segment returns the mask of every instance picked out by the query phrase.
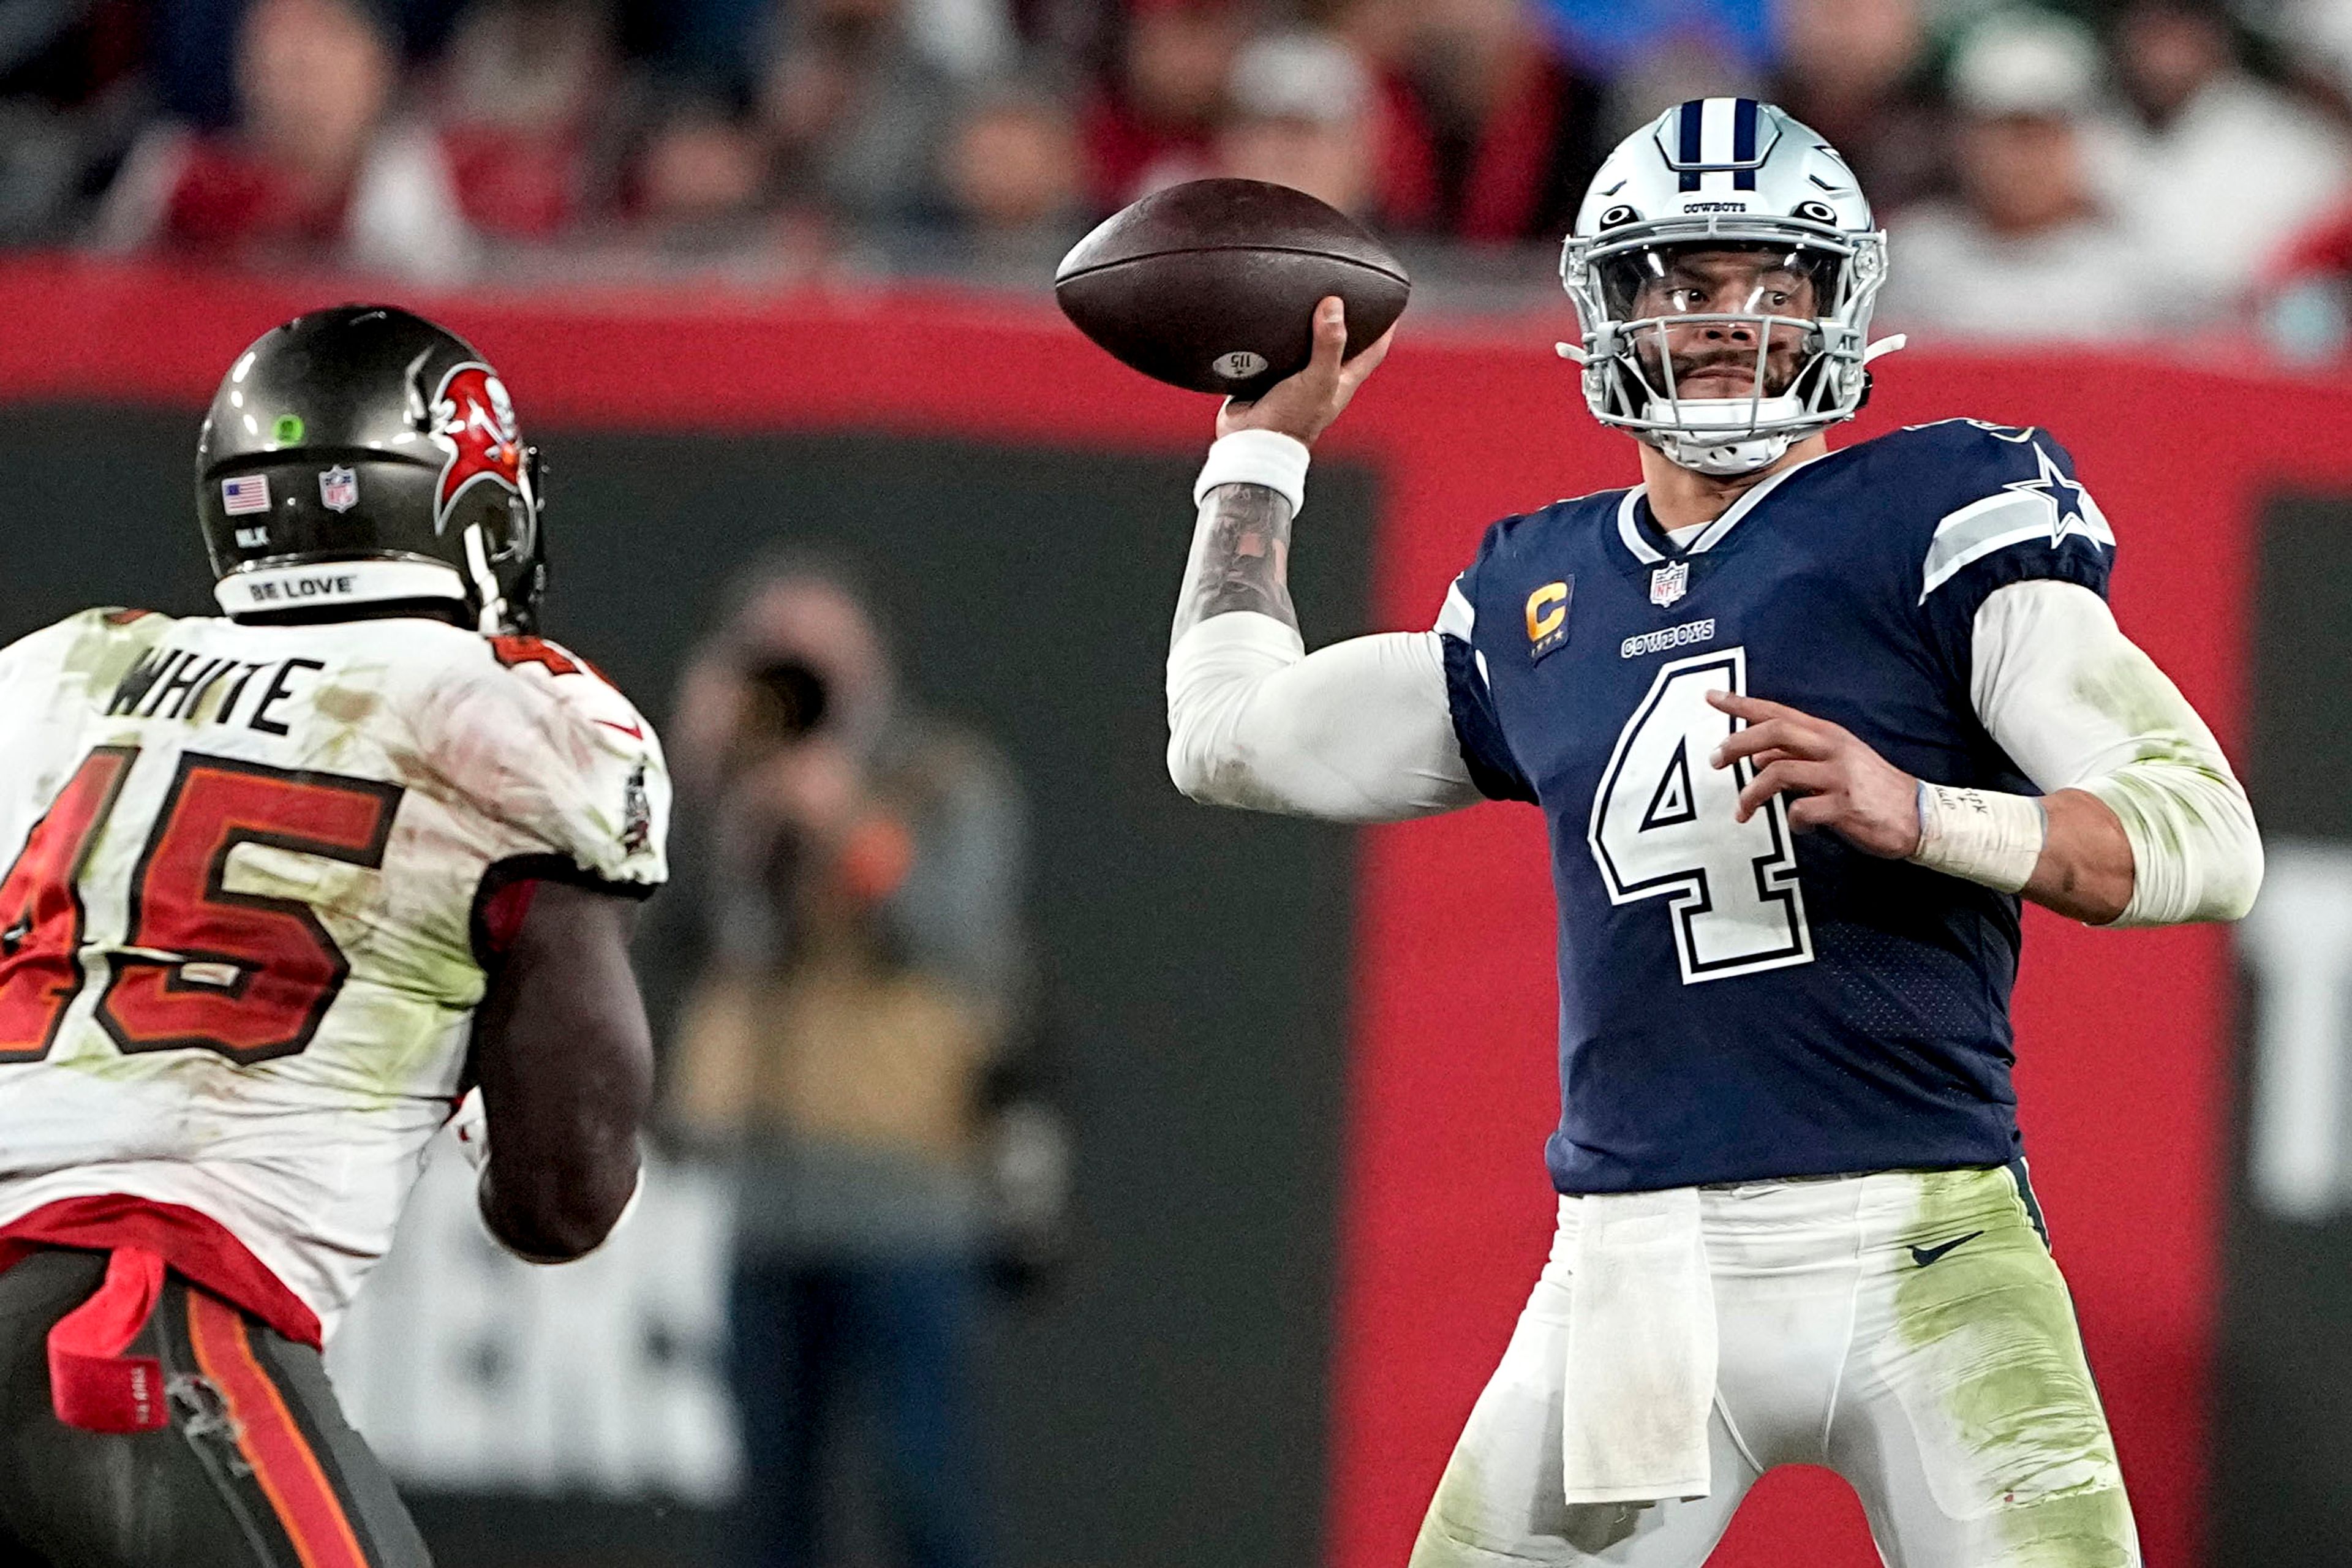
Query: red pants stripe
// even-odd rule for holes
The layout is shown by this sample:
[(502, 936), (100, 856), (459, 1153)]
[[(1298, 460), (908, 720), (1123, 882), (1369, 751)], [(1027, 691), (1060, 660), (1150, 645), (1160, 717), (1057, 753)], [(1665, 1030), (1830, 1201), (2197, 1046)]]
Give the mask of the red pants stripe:
[(203, 1291), (187, 1291), (189, 1336), (202, 1373), (220, 1391), (237, 1432), (236, 1444), (293, 1544), (302, 1568), (369, 1568), (367, 1558), (331, 1483), (276, 1386), (254, 1353), (240, 1313)]

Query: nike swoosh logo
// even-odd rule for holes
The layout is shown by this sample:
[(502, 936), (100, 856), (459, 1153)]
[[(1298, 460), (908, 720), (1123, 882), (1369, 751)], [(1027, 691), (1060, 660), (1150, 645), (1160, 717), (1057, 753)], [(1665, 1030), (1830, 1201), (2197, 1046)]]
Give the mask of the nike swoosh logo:
[(1921, 1268), (1927, 1267), (1967, 1242), (1985, 1234), (1981, 1229), (1932, 1247), (1910, 1247), (1909, 1251), (1915, 1265)]
[(594, 722), (619, 731), (639, 741), (644, 739), (642, 728), (635, 724), (623, 724), (616, 721), (596, 719)]

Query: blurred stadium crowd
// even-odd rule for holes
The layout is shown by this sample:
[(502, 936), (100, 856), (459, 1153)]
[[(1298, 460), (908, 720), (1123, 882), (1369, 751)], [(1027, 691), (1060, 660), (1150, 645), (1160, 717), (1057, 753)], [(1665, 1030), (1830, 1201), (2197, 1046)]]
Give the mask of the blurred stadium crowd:
[(1359, 214), (1399, 244), (1430, 299), (1525, 305), (1548, 274), (1523, 248), (1555, 241), (1607, 146), (1664, 105), (1697, 93), (1744, 92), (1778, 100), (1846, 152), (1893, 228), (1897, 262), (1883, 320), (1980, 337), (2094, 340), (2258, 330), (2293, 356), (2324, 358), (2344, 349), (2352, 249), (2352, 0), (2095, 0), (2030, 8), (1982, 0), (15, 0), (0, 11), (0, 243), (78, 246), (250, 265), (333, 264), (421, 283), (709, 275), (761, 287), (832, 277), (949, 276), (1033, 286), (1087, 224), (1157, 185), (1216, 172), (1284, 181)]

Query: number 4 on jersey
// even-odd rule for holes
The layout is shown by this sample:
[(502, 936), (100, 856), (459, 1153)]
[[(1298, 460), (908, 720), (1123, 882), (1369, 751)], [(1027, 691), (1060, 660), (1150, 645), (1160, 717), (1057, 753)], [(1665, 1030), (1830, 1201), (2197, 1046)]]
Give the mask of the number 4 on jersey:
[(1708, 691), (1746, 692), (1744, 648), (1735, 647), (1668, 662), (1622, 731), (1595, 797), (1588, 839), (1612, 904), (1666, 898), (1683, 981), (1691, 984), (1811, 962), (1811, 939), (1784, 802), (1777, 796), (1743, 824), (1735, 819), (1738, 792), (1754, 774), (1746, 760), (1720, 771), (1711, 764), (1712, 752), (1734, 731), (1735, 720), (1706, 702)]
[(0, 888), (0, 1062), (37, 1058), (48, 1051), (63, 1015), (81, 988), (82, 975), (77, 958), (83, 917), (79, 884), (99, 829), (108, 816), (137, 751), (128, 747), (98, 747), (88, 755), (34, 827)]

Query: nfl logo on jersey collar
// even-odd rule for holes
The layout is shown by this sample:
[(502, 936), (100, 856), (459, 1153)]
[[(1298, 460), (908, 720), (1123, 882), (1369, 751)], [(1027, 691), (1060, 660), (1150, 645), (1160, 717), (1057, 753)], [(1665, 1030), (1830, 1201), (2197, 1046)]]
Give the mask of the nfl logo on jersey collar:
[(1685, 596), (1688, 590), (1690, 569), (1688, 560), (1676, 560), (1654, 569), (1650, 578), (1649, 596), (1652, 603), (1661, 607), (1670, 607)]
[(1638, 486), (1622, 493), (1616, 509), (1616, 532), (1635, 570), (1650, 567), (1648, 595), (1653, 605), (1670, 609), (1691, 591), (1692, 563), (1724, 542), (1742, 520), (1787, 480), (1823, 458), (1810, 458), (1769, 474), (1737, 497), (1719, 517), (1687, 542), (1679, 555), (1670, 558), (1650, 536), (1641, 516), (1647, 488)]

